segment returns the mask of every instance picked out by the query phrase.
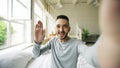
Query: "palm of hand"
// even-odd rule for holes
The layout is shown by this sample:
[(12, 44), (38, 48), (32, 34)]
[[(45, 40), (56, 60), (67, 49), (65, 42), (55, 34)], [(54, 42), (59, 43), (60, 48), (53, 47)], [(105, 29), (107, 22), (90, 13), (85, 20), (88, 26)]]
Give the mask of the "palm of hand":
[(35, 31), (35, 38), (34, 36), (35, 40), (34, 38), (35, 42), (39, 42), (38, 43), (43, 41), (45, 36), (45, 30), (43, 30), (43, 25), (41, 21), (38, 21), (38, 24), (36, 24)]

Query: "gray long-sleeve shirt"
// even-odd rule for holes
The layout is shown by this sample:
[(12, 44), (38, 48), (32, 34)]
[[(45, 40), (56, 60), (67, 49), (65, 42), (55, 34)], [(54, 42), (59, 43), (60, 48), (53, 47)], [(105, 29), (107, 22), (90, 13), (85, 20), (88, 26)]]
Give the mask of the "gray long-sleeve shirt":
[(84, 54), (85, 50), (86, 52), (87, 46), (85, 46), (82, 42), (82, 41), (75, 39), (70, 38), (68, 41), (64, 42), (59, 42), (61, 41), (57, 38), (53, 38), (53, 39), (49, 41), (46, 45), (43, 46), (45, 47), (40, 47), (42, 46), (35, 43), (34, 45), (33, 52), (35, 57), (39, 57), (42, 53), (50, 49), (51, 49), (52, 53), (52, 67), (50, 68), (77, 68), (77, 62), (79, 53), (80, 54)]
[(100, 43), (102, 42), (99, 42), (101, 38), (102, 37), (100, 37), (93, 46), (89, 47), (84, 55), (84, 57), (87, 62), (88, 63), (96, 68), (101, 68), (99, 64), (97, 51), (99, 44)]

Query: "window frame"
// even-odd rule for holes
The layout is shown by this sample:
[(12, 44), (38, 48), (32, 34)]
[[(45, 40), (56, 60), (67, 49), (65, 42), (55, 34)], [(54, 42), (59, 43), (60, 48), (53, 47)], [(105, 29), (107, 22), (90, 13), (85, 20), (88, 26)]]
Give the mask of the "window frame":
[[(0, 46), (0, 51), (2, 49), (8, 48), (13, 46), (21, 45), (21, 44), (25, 44), (25, 43), (31, 43), (31, 37), (30, 37), (30, 41), (28, 42), (28, 40), (27, 41), (25, 36), (26, 36), (26, 33), (25, 34), (26, 26), (27, 26), (26, 23), (28, 23), (29, 22), (31, 24), (31, 17), (32, 16), (31, 13), (32, 12), (31, 10), (32, 8), (31, 5), (32, 3), (31, 2), (32, 2), (32, 0), (30, 0), (30, 8), (29, 8), (30, 10), (29, 11), (30, 12), (30, 15), (29, 15), (30, 16), (29, 19), (14, 19), (14, 18), (12, 18), (12, 10), (13, 10), (13, 5), (12, 4), (13, 3), (13, 0), (7, 0), (7, 8), (6, 9), (9, 10), (7, 11), (7, 17), (4, 18), (2, 16), (0, 16), (0, 21), (4, 21), (7, 22), (7, 41), (6, 42), (7, 42), (6, 46)], [(19, 42), (19, 43), (14, 44), (13, 45), (11, 44), (12, 37), (11, 37), (11, 25), (14, 23), (16, 24), (22, 25), (24, 30), (23, 32), (23, 39), (24, 41), (23, 42)], [(19, 22), (20, 20), (21, 22)], [(31, 27), (31, 25), (29, 27)], [(18, 0), (15, 0), (18, 1)], [(24, 22), (22, 23), (22, 22)], [(30, 30), (31, 31), (31, 30)], [(29, 32), (30, 33), (30, 32)], [(8, 46), (9, 45), (9, 46)]]

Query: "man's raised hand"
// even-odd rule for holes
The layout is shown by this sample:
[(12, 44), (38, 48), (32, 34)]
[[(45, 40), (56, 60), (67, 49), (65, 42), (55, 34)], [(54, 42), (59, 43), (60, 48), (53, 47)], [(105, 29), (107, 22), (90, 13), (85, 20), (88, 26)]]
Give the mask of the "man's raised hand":
[(35, 37), (34, 35), (34, 41), (38, 43), (40, 43), (44, 40), (45, 34), (45, 30), (43, 30), (43, 25), (41, 21), (38, 21), (38, 22), (35, 27), (35, 32), (34, 30), (35, 34), (34, 33)]

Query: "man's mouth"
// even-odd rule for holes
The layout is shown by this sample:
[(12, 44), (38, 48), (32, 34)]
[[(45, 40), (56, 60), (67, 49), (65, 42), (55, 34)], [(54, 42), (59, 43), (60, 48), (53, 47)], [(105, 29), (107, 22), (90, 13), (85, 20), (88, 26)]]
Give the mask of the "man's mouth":
[(63, 37), (64, 35), (64, 33), (60, 33), (60, 36)]
[(65, 34), (65, 32), (60, 32), (59, 34), (62, 38)]

